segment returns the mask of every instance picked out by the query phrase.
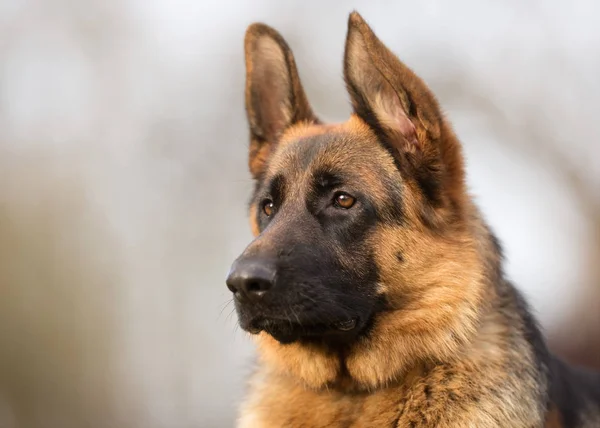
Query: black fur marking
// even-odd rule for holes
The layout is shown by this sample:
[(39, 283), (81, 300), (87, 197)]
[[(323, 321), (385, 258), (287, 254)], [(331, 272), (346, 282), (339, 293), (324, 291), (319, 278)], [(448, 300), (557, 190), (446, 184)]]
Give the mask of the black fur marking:
[(273, 177), (267, 186), (268, 190), (268, 194), (273, 201), (276, 207), (281, 206), (284, 202), (286, 191), (286, 181), (283, 175), (279, 174)]
[(502, 246), (499, 240), (495, 234), (490, 232), (489, 236), (493, 245), (495, 251), (498, 255), (500, 259), (503, 259), (504, 255)]
[[(258, 194), (263, 183), (263, 181), (262, 177), (255, 180), (254, 179), (254, 184), (253, 189), (249, 198), (247, 202), (247, 209), (251, 209), (250, 208), (256, 201), (257, 194)], [(264, 173), (260, 174), (264, 176)]]
[(318, 193), (324, 193), (335, 189), (339, 187), (344, 185), (344, 183), (348, 181), (348, 177), (344, 177), (343, 173), (339, 173), (325, 170), (315, 171), (313, 175), (314, 175), (314, 181), (311, 188), (315, 189)]
[(443, 206), (443, 200), (442, 196), (443, 190), (442, 188), (443, 184), (444, 168), (442, 164), (437, 160), (430, 160), (414, 167), (412, 177), (414, 178), (426, 199), (427, 199), (434, 209)]
[(431, 389), (430, 385), (426, 384), (424, 388), (424, 392), (426, 400), (429, 401), (431, 398)]
[[(538, 378), (538, 382), (542, 385), (544, 378), (550, 377), (550, 371), (549, 364), (551, 356), (544, 340), (539, 326), (522, 294), (515, 288), (513, 297), (516, 307), (517, 312), (520, 316), (523, 323), (523, 333), (526, 340), (532, 348), (535, 358), (536, 371)], [(550, 403), (549, 400), (544, 404), (547, 410)]]
[(600, 373), (593, 372), (583, 369), (570, 366), (556, 358), (553, 358), (551, 364), (552, 368), (551, 387), (551, 395), (552, 401), (559, 411), (564, 428), (575, 428), (581, 426), (583, 417), (585, 413), (591, 410), (590, 406), (600, 404)]

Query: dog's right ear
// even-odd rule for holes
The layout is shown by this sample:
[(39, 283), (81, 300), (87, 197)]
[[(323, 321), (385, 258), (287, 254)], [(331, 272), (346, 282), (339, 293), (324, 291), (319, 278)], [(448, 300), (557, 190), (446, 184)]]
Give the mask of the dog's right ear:
[(308, 102), (300, 81), (292, 51), (280, 34), (270, 27), (256, 22), (247, 28), (245, 39), (246, 83), (245, 97), (246, 109), (251, 135), (249, 155), (249, 166), (252, 176), (256, 179), (260, 178), (264, 171), (269, 157), (282, 134), (290, 126), (302, 121), (318, 122)]

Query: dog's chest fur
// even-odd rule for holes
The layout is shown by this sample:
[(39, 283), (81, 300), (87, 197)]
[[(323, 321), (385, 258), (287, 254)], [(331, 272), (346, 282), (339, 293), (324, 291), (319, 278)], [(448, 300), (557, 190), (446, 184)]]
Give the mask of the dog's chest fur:
[(461, 362), (454, 365), (439, 365), (426, 371), (414, 370), (405, 376), (401, 384), (372, 392), (354, 393), (344, 393), (333, 390), (314, 391), (304, 387), (291, 378), (260, 369), (252, 380), (252, 389), (242, 410), (238, 427), (335, 427), (505, 427), (507, 423), (516, 427), (543, 427), (546, 416), (535, 391), (540, 386), (533, 384), (532, 379), (519, 378), (516, 371), (500, 378), (486, 366), (475, 366), (470, 362)]

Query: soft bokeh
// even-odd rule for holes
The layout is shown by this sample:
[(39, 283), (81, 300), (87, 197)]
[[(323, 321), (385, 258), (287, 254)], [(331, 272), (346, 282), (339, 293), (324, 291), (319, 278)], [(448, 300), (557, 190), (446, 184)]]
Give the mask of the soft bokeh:
[(0, 0), (0, 428), (142, 427), (231, 427), (253, 359), (251, 342), (238, 328), (224, 279), (230, 263), (251, 239), (245, 211), (251, 183), (246, 168), (247, 132), (243, 107), (243, 37), (246, 25), (259, 19), (279, 29), (293, 48), (308, 95), (320, 116), (343, 121), (350, 111), (341, 76), (342, 53), (348, 13), (356, 7), (385, 42), (432, 86), (466, 146), (470, 187), (506, 248), (508, 273), (530, 299), (555, 349), (574, 360), (600, 365), (600, 123), (597, 119), (600, 101), (600, 4), (596, 1), (458, 1), (380, 2), (121, 0)]

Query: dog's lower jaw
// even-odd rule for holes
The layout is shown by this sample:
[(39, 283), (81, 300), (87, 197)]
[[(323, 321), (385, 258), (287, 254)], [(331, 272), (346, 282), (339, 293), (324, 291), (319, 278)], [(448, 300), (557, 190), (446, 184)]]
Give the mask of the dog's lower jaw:
[(286, 345), (296, 342), (319, 344), (329, 347), (342, 347), (347, 346), (357, 339), (367, 326), (367, 322), (362, 322), (357, 316), (340, 321), (335, 322), (329, 325), (323, 324), (305, 326), (291, 321), (286, 321), (266, 319), (260, 319), (247, 323), (241, 325), (243, 329), (252, 334), (257, 334), (263, 331), (271, 336), (282, 345)]

